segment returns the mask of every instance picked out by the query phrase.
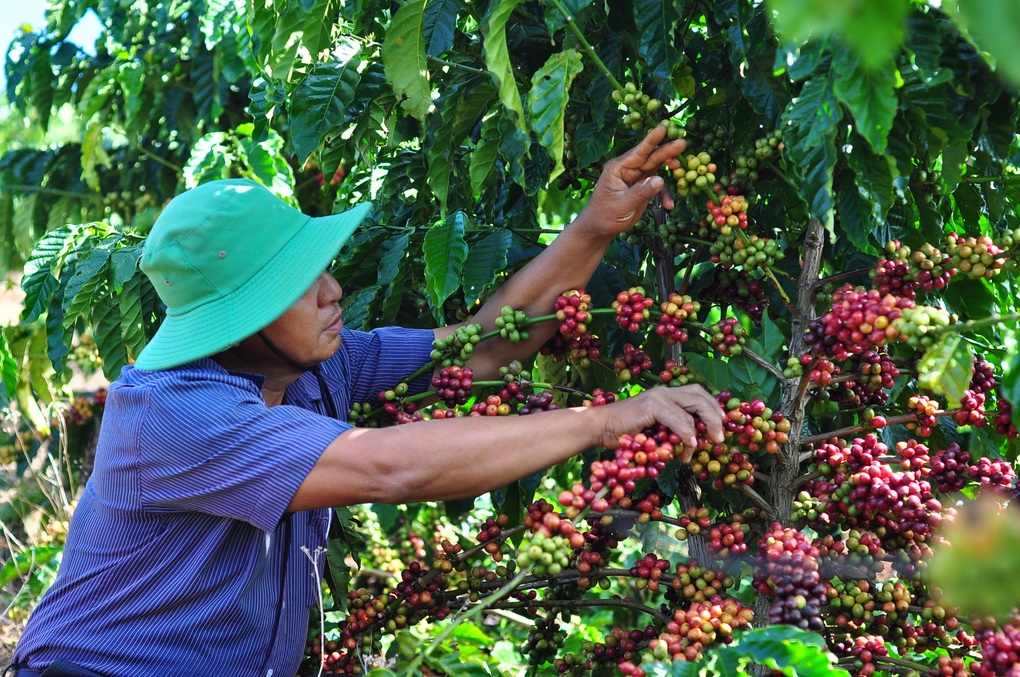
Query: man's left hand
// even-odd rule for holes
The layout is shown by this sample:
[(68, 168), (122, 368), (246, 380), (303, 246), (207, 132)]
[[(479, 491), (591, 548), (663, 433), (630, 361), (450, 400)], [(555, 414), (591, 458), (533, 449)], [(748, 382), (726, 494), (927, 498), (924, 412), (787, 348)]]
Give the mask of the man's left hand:
[(656, 195), (661, 195), (663, 207), (670, 211), (674, 204), (673, 198), (663, 178), (658, 174), (665, 164), (670, 170), (681, 166), (676, 157), (686, 149), (686, 140), (679, 139), (663, 143), (667, 135), (667, 128), (662, 124), (654, 129), (635, 147), (623, 155), (612, 160), (605, 166), (584, 210), (578, 219), (587, 234), (599, 237), (612, 237), (628, 230), (637, 222), (647, 207), (649, 200)]

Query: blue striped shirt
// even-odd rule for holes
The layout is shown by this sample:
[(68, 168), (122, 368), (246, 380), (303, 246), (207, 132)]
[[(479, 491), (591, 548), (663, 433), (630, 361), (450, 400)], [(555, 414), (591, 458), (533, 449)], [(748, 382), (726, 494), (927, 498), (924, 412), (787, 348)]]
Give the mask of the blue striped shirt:
[[(177, 368), (150, 372), (127, 367), (110, 389), (93, 472), (73, 516), (57, 579), (32, 613), (13, 660), (39, 669), (61, 657), (108, 676), (182, 675), (294, 677), (306, 643), (310, 607), (317, 603), (317, 583), (310, 553), (321, 572), (324, 562), (329, 510), (285, 513), (296, 491), (327, 446), (351, 425), (325, 417), (318, 382), (309, 372), (289, 386), (282, 405), (267, 408), (261, 394), (262, 376), (227, 372), (210, 358)], [(339, 412), (345, 417), (352, 402), (370, 401), (429, 360), (433, 332), (385, 327), (370, 333), (343, 330), (341, 351), (320, 366)], [(411, 386), (416, 392), (427, 388), (428, 374)]]

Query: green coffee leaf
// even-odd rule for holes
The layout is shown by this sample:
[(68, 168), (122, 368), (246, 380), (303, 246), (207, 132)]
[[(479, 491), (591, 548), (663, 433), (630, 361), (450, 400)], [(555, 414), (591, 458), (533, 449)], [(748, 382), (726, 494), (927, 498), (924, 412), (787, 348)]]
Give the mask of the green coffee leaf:
[(634, 17), (638, 32), (642, 37), (639, 43), (639, 53), (646, 62), (647, 72), (656, 84), (664, 88), (667, 94), (671, 94), (672, 87), (671, 78), (674, 69), (683, 58), (682, 50), (674, 48), (673, 41), (676, 25), (682, 14), (671, 5), (660, 0), (637, 0), (634, 4)]
[(529, 93), (529, 105), (532, 116), (532, 126), (537, 134), (539, 141), (553, 160), (555, 164), (548, 180), (552, 182), (564, 169), (563, 161), (564, 141), (564, 122), (570, 87), (574, 79), (583, 69), (581, 54), (577, 50), (571, 49), (552, 55), (534, 75), (532, 79), (532, 87)]
[(832, 68), (841, 75), (833, 80), (833, 93), (850, 111), (854, 119), (856, 130), (866, 139), (876, 153), (884, 152), (897, 110), (898, 102), (895, 89), (902, 83), (895, 65), (891, 62), (882, 68), (870, 70), (859, 52), (843, 48), (837, 50), (834, 56)]
[(387, 80), (392, 86), (394, 91), (401, 99), (401, 106), (416, 119), (424, 121), (431, 102), (431, 93), (425, 49), (424, 20), (425, 0), (408, 0), (396, 13), (387, 31), (382, 47), (382, 58), (386, 73)]
[(516, 126), (522, 135), (527, 136), (528, 129), (519, 91), (517, 87), (507, 42), (506, 27), (512, 13), (521, 0), (499, 0), (498, 4), (491, 10), (483, 39), (484, 56), (487, 67), (495, 76), (498, 82), (499, 98), (507, 109), (512, 112)]
[(355, 89), (361, 80), (357, 70), (361, 60), (354, 58), (344, 63), (335, 62), (316, 65), (294, 90), (290, 111), (292, 117), (291, 134), (298, 160), (303, 162), (314, 152), (318, 150), (328, 132), (338, 127), (346, 121), (349, 107), (355, 96)]
[(504, 270), (507, 260), (507, 254), (511, 246), (512, 234), (508, 229), (499, 229), (489, 233), (469, 246), (470, 255), (466, 261), (463, 273), (463, 284), (466, 305), (470, 306), (475, 303), (488, 285), (494, 281), (499, 273)]
[(969, 386), (973, 368), (973, 356), (970, 345), (959, 333), (944, 333), (937, 343), (927, 350), (917, 365), (919, 385), (923, 388), (945, 395), (949, 406), (954, 408), (960, 406), (960, 399)]
[(423, 246), (425, 261), (426, 293), (432, 306), (434, 316), (437, 322), (443, 323), (442, 308), (443, 304), (460, 286), (465, 262), (467, 258), (468, 250), (464, 237), (467, 216), (461, 211), (430, 227), (426, 233)]

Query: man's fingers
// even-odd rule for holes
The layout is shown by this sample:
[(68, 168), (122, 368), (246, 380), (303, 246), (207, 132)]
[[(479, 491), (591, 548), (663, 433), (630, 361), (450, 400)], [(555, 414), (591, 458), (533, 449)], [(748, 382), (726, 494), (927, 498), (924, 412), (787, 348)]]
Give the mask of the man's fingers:
[(723, 421), (723, 413), (718, 401), (700, 386), (695, 386), (696, 389), (684, 394), (688, 395), (681, 404), (684, 409), (695, 414), (705, 424), (708, 439), (713, 442), (722, 442), (724, 438)]
[(665, 412), (660, 421), (682, 439), (685, 450), (689, 449), (694, 450), (697, 445), (697, 435), (695, 419), (688, 411), (683, 408), (671, 408)]
[(663, 181), (663, 186), (659, 192), (663, 208), (670, 212), (675, 205), (672, 193), (667, 183)]
[(665, 125), (659, 125), (648, 134), (633, 148), (619, 158), (625, 167), (646, 172), (655, 171), (663, 165), (670, 158), (675, 158), (686, 149), (686, 139), (675, 139), (662, 144), (666, 134), (666, 129)]

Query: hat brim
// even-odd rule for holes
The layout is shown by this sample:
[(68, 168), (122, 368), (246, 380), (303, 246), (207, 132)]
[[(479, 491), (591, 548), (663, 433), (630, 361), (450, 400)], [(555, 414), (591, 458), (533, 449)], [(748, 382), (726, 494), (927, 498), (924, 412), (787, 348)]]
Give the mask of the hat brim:
[(309, 217), (283, 249), (247, 282), (232, 293), (178, 314), (168, 313), (155, 335), (137, 356), (135, 367), (151, 371), (167, 369), (213, 355), (254, 334), (276, 320), (305, 293), (333, 260), (339, 251), (367, 216), (371, 208), (371, 203), (363, 203), (342, 213), (321, 217)]

